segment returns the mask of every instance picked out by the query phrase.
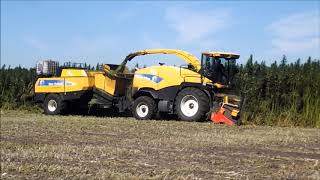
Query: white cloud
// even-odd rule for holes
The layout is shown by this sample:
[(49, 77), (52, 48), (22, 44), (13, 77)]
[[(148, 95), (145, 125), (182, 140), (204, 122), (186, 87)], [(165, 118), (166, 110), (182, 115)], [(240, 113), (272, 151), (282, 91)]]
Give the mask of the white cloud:
[(319, 56), (320, 54), (320, 18), (318, 13), (314, 12), (307, 12), (301, 13), (293, 14), (287, 17), (279, 19), (280, 20), (275, 21), (268, 26), (267, 26), (266, 30), (270, 32), (272, 36), (271, 41), (273, 48), (273, 52), (288, 53), (312, 53), (312, 55)]
[(165, 15), (165, 19), (169, 22), (169, 26), (178, 33), (177, 40), (181, 43), (188, 44), (196, 42), (202, 40), (227, 27), (230, 18), (230, 14), (228, 10), (209, 9), (211, 11), (196, 11), (185, 8), (172, 7), (166, 9)]

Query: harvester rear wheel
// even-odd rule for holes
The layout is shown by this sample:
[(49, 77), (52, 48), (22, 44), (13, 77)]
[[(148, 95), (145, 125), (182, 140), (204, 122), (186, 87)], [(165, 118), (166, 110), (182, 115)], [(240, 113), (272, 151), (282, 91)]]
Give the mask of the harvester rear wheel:
[(55, 115), (60, 114), (65, 110), (66, 105), (60, 97), (59, 95), (55, 94), (51, 94), (47, 95), (44, 101), (43, 106), (43, 107), (45, 114), (51, 115)]
[(209, 110), (210, 109), (208, 96), (201, 90), (197, 88), (189, 87), (184, 89), (177, 95), (175, 102), (175, 111), (179, 118), (180, 119), (184, 121), (199, 121), (204, 119), (206, 114)]
[(155, 101), (150, 97), (146, 96), (142, 96), (135, 99), (132, 109), (132, 113), (135, 118), (141, 120), (145, 120), (152, 119), (156, 113), (157, 111), (157, 107)]

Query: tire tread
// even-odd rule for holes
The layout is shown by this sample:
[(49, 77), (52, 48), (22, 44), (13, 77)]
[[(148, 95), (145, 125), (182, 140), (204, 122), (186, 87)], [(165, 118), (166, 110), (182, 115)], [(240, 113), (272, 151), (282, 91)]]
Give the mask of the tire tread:
[[(209, 110), (210, 109), (208, 96), (203, 91), (198, 88), (191, 87), (187, 87), (180, 91), (177, 96), (175, 102), (175, 112), (178, 116), (180, 120), (189, 121), (199, 121), (203, 118), (204, 118), (206, 114)], [(187, 95), (192, 95), (196, 97), (199, 103), (199, 110), (196, 115), (195, 115), (192, 117), (188, 117), (186, 116), (181, 112), (180, 103), (183, 97)]]

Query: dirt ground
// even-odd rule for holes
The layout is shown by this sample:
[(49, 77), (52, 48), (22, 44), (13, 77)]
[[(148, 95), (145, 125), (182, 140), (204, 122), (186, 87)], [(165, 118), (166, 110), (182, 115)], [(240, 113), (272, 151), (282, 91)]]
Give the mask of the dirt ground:
[(85, 116), (50, 116), (14, 111), (1, 113), (1, 179), (223, 179), (227, 178), (234, 179), (320, 179), (320, 129), (290, 128), (254, 126), (229, 127), (222, 125), (217, 126), (211, 123), (196, 123), (173, 121), (139, 121), (132, 118), (118, 118)]

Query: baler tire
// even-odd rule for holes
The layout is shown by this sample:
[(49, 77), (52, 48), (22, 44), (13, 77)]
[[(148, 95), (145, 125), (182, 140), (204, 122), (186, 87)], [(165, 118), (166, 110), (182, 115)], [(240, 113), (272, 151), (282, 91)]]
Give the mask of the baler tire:
[[(209, 99), (205, 92), (197, 88), (191, 87), (187, 87), (178, 93), (178, 94), (175, 101), (175, 112), (178, 116), (179, 119), (185, 121), (202, 121), (206, 119), (206, 115), (208, 112), (210, 108), (209, 101)], [(197, 107), (197, 112), (192, 112), (195, 105), (196, 109)], [(188, 102), (184, 102), (182, 101), (187, 101), (183, 99), (185, 98), (189, 98)], [(184, 106), (190, 106), (189, 109)], [(188, 110), (190, 114), (188, 116)]]
[(44, 101), (43, 106), (43, 107), (45, 114), (50, 115), (55, 115), (62, 114), (66, 109), (66, 102), (63, 101), (58, 94), (50, 94), (48, 95), (47, 95)]
[[(137, 98), (134, 101), (132, 108), (132, 113), (135, 118), (139, 120), (148, 120), (153, 119), (157, 111), (157, 107), (156, 103), (153, 98), (152, 98), (148, 96), (141, 96)], [(147, 110), (147, 113), (145, 113), (146, 112)], [(144, 109), (144, 112), (143, 111)]]

